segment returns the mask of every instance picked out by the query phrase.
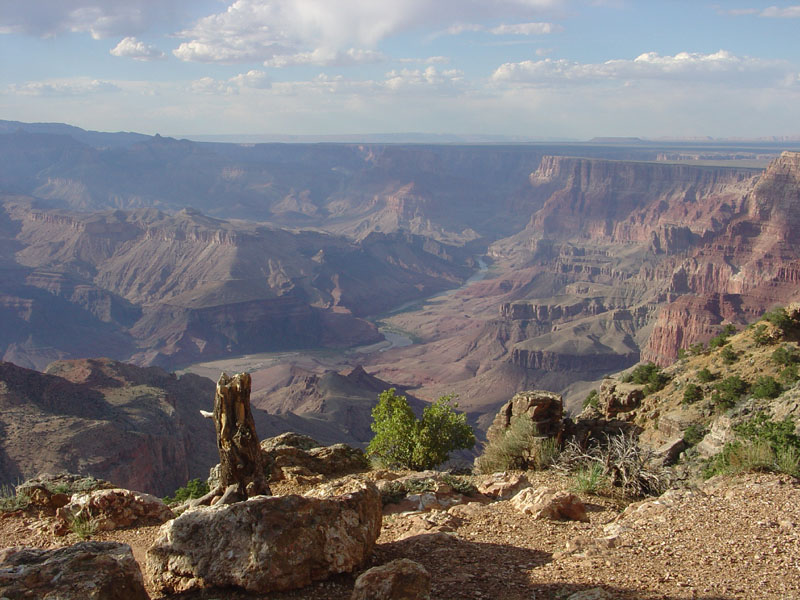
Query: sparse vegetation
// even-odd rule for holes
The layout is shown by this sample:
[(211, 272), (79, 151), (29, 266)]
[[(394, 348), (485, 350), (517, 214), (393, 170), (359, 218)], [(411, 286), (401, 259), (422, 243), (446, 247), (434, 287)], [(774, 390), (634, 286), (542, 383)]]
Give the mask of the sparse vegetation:
[(438, 480), (431, 477), (411, 478), (400, 481), (390, 481), (382, 486), (381, 495), (383, 505), (398, 503), (404, 499), (408, 494), (417, 494), (436, 491), (439, 486), (439, 482), (450, 486), (454, 491), (467, 496), (477, 494), (477, 489), (469, 477), (442, 474)]
[(710, 383), (718, 378), (718, 374), (709, 370), (709, 369), (705, 367), (699, 370), (696, 375), (698, 380), (702, 383)]
[(769, 470), (786, 473), (796, 477), (800, 477), (800, 437), (794, 434), (794, 422), (790, 417), (780, 421), (771, 421), (765, 412), (760, 412), (751, 419), (735, 427), (735, 431), (742, 439), (725, 445), (721, 453), (709, 460), (704, 470), (704, 475), (708, 477), (718, 474), (729, 474), (747, 471)]
[(785, 307), (779, 307), (765, 313), (762, 317), (763, 320), (773, 325), (779, 332), (782, 337), (786, 337), (797, 333), (800, 328), (800, 321), (790, 316)]
[(590, 464), (580, 467), (574, 476), (572, 489), (577, 492), (595, 495), (607, 484), (607, 479), (604, 473), (603, 465), (597, 462), (593, 462)]
[(684, 432), (683, 439), (687, 446), (695, 446), (704, 438), (708, 431), (706, 427), (698, 423), (692, 423)]
[(582, 406), (584, 409), (590, 406), (593, 408), (598, 408), (599, 404), (599, 395), (597, 389), (592, 389), (583, 401)]
[(724, 364), (728, 365), (732, 365), (737, 361), (739, 357), (739, 352), (734, 351), (728, 344), (721, 349), (720, 355), (723, 360)]
[(172, 496), (167, 496), (163, 499), (166, 504), (178, 504), (190, 499), (200, 498), (209, 492), (209, 487), (206, 481), (199, 479), (193, 479), (187, 482), (186, 486), (176, 489)]
[(783, 366), (786, 367), (800, 363), (800, 351), (795, 347), (784, 344), (773, 352), (771, 356), (772, 362), (779, 366)]
[(14, 486), (8, 485), (2, 485), (0, 488), (0, 513), (11, 512), (25, 508), (28, 504), (28, 497), (24, 494), (17, 494)]
[(763, 323), (755, 326), (753, 330), (753, 339), (755, 343), (759, 346), (763, 346), (771, 344), (774, 340), (767, 330), (767, 326)]
[(476, 461), (476, 467), (480, 473), (489, 473), (508, 470), (544, 469), (548, 467), (558, 455), (558, 450), (555, 440), (539, 436), (535, 423), (530, 418), (523, 416), (513, 417), (509, 426), (500, 438), (494, 440), (486, 446), (483, 453)]
[(670, 379), (658, 366), (651, 362), (644, 364), (640, 364), (630, 373), (624, 376), (621, 381), (625, 383), (631, 383), (640, 384), (645, 386), (643, 390), (644, 394), (648, 395), (664, 388)]
[(715, 407), (722, 410), (732, 408), (749, 389), (749, 384), (737, 375), (733, 375), (726, 378), (715, 385), (711, 400)]
[(798, 364), (791, 364), (786, 367), (780, 372), (779, 376), (780, 380), (783, 384), (788, 386), (791, 385), (799, 379), (800, 379), (800, 374), (798, 371)]
[(705, 345), (701, 342), (698, 342), (689, 346), (689, 353), (693, 356), (698, 356), (705, 353), (706, 349)]
[(709, 340), (709, 348), (714, 349), (719, 348), (724, 346), (728, 343), (728, 339), (732, 334), (736, 332), (736, 328), (729, 324), (725, 327), (721, 333), (714, 337)]
[(567, 443), (556, 464), (559, 470), (574, 473), (585, 472), (595, 464), (599, 465), (603, 476), (610, 486), (619, 488), (625, 496), (638, 497), (659, 494), (665, 490), (669, 482), (668, 472), (654, 459), (652, 451), (642, 448), (633, 435), (621, 433), (614, 436), (607, 436), (605, 443), (593, 445), (585, 448), (573, 441)]
[(460, 449), (468, 449), (475, 445), (474, 433), (466, 421), (466, 415), (455, 411), (456, 404), (451, 396), (444, 396), (424, 409), (421, 420), (416, 418), (405, 397), (397, 394), (392, 388), (381, 393), (377, 404), (372, 411), (373, 422), (370, 426), (375, 435), (367, 447), (367, 456), (385, 468), (406, 468), (414, 470), (424, 470), (436, 467), (447, 460), (451, 452)]
[(88, 539), (97, 531), (97, 522), (92, 518), (82, 513), (79, 513), (68, 518), (68, 526), (71, 532), (81, 539), (84, 540)]
[(751, 393), (754, 398), (761, 399), (773, 399), (778, 397), (783, 392), (783, 388), (780, 383), (770, 376), (760, 376), (752, 387)]
[(685, 386), (683, 396), (683, 404), (692, 404), (697, 402), (703, 399), (704, 394), (703, 389), (699, 386), (695, 384), (690, 383)]

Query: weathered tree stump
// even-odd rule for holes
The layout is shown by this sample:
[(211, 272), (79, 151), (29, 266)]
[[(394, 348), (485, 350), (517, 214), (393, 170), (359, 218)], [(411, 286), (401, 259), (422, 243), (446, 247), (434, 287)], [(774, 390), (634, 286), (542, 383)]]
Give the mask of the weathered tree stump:
[(212, 492), (214, 496), (223, 495), (219, 502), (228, 503), (243, 500), (250, 497), (263, 494), (271, 494), (266, 480), (260, 447), (250, 406), (251, 376), (246, 373), (235, 374), (232, 378), (223, 372), (217, 384), (213, 413), (220, 459), (220, 487)]

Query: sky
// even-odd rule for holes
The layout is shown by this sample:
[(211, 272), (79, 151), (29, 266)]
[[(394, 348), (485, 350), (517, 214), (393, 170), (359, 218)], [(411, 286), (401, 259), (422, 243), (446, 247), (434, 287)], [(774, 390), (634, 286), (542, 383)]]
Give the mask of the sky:
[(0, 0), (0, 119), (30, 122), (60, 122), (100, 131), (131, 131), (180, 137), (196, 135), (356, 135), (395, 133), (508, 136), (525, 139), (586, 139), (609, 136), (657, 138), (752, 138), (800, 136), (800, 4), (788, 2), (661, 0)]

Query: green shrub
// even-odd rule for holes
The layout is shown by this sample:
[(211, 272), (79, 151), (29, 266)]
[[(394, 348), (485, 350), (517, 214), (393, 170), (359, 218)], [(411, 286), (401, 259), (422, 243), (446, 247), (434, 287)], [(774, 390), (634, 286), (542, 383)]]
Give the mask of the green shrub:
[(67, 520), (68, 527), (75, 535), (81, 539), (85, 540), (91, 537), (97, 530), (97, 522), (92, 518), (81, 513), (76, 514), (78, 515), (71, 515)]
[(749, 384), (738, 376), (734, 375), (726, 378), (718, 383), (714, 387), (715, 391), (712, 395), (712, 401), (715, 406), (721, 409), (727, 409), (733, 407), (743, 394), (747, 393), (749, 388)]
[(704, 395), (703, 390), (700, 386), (691, 383), (686, 385), (684, 389), (683, 400), (683, 404), (691, 404), (702, 400)]
[(768, 345), (774, 342), (773, 338), (770, 335), (767, 331), (767, 327), (763, 323), (755, 326), (753, 330), (753, 338), (755, 343), (759, 346), (763, 346)]
[(644, 394), (648, 395), (664, 388), (671, 378), (664, 374), (658, 366), (651, 362), (638, 365), (633, 371), (622, 378), (622, 382), (629, 383), (641, 384), (645, 386), (643, 390)]
[(508, 428), (497, 438), (488, 444), (476, 462), (476, 467), (480, 473), (490, 473), (509, 470), (543, 469), (548, 467), (558, 455), (558, 448), (555, 440), (539, 436), (535, 423), (528, 416), (515, 416), (511, 421)]
[(774, 351), (771, 356), (771, 359), (776, 365), (784, 367), (800, 363), (800, 352), (798, 352), (797, 348), (787, 345), (783, 345)]
[(637, 497), (648, 495), (657, 495), (663, 492), (669, 484), (669, 472), (656, 460), (653, 452), (640, 446), (634, 436), (621, 433), (614, 436), (607, 436), (605, 443), (585, 447), (572, 440), (567, 443), (556, 464), (556, 469), (575, 474), (582, 474), (581, 479), (591, 482), (593, 470), (602, 474), (604, 483), (621, 489), (626, 496)]
[(738, 360), (739, 353), (735, 351), (729, 346), (725, 346), (722, 350), (720, 354), (723, 360), (726, 365), (731, 365)]
[(700, 442), (704, 438), (708, 431), (706, 427), (701, 424), (696, 423), (691, 425), (684, 431), (683, 440), (689, 446), (694, 446)]
[(574, 475), (572, 489), (577, 492), (595, 495), (603, 487), (607, 484), (607, 479), (604, 473), (604, 466), (598, 462), (593, 462), (590, 464), (580, 467)]
[(7, 512), (11, 512), (28, 507), (29, 499), (26, 494), (17, 494), (14, 486), (5, 484), (0, 487), (0, 513)]
[(457, 476), (448, 474), (444, 474), (441, 478), (442, 481), (459, 493), (467, 496), (471, 496), (477, 494), (478, 490), (470, 478), (462, 476)]
[(406, 468), (414, 470), (424, 470), (433, 468), (446, 461), (453, 450), (473, 448), (475, 442), (474, 433), (466, 421), (466, 414), (453, 411), (456, 406), (452, 396), (444, 396), (424, 409), (421, 421), (416, 418), (405, 397), (396, 394), (392, 388), (381, 393), (377, 404), (372, 411), (373, 422), (371, 428), (375, 435), (367, 447), (367, 456), (386, 468)]
[(583, 401), (582, 406), (584, 409), (590, 406), (594, 408), (598, 408), (599, 404), (599, 395), (597, 389), (592, 389)]
[(753, 396), (758, 399), (773, 399), (778, 397), (783, 392), (783, 388), (780, 383), (770, 376), (760, 376), (752, 387), (751, 392)]
[(689, 349), (690, 355), (697, 356), (705, 353), (706, 351), (705, 345), (701, 342), (697, 342), (697, 343), (690, 345)]
[(199, 479), (193, 479), (187, 482), (186, 486), (177, 489), (172, 496), (168, 496), (164, 497), (164, 502), (168, 504), (178, 504), (190, 499), (200, 498), (205, 495), (210, 491), (206, 481)]
[(797, 381), (800, 377), (800, 373), (798, 373), (798, 364), (791, 364), (786, 367), (780, 372), (779, 377), (782, 383), (787, 386), (792, 384)]
[(782, 337), (785, 337), (795, 333), (800, 329), (800, 323), (788, 313), (784, 307), (779, 307), (767, 312), (762, 316), (762, 320), (769, 322), (778, 329)]
[(717, 379), (718, 378), (718, 374), (711, 371), (707, 368), (702, 368), (704, 369), (699, 370), (696, 375), (698, 380), (702, 383), (708, 383)]
[(736, 473), (744, 471), (767, 470), (786, 473), (796, 476), (800, 475), (800, 437), (794, 434), (795, 425), (792, 419), (788, 417), (781, 421), (771, 421), (765, 412), (760, 412), (749, 420), (733, 428), (742, 439), (726, 444), (720, 453), (708, 461), (703, 471), (706, 477), (722, 473)]

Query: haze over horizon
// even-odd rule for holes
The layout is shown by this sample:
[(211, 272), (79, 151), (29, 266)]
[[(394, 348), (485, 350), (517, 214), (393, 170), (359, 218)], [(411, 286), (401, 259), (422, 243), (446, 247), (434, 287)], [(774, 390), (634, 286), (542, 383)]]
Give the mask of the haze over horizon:
[(783, 2), (635, 2), (623, 0), (385, 0), (176, 0), (168, 3), (145, 0), (37, 0), (25, 3), (0, 1), (0, 118), (30, 122), (62, 122), (97, 131), (132, 131), (173, 136), (210, 135), (306, 135), (327, 136), (403, 133), (509, 136), (522, 139), (588, 139), (599, 136), (756, 138), (800, 135), (800, 47), (796, 42), (800, 5)]

